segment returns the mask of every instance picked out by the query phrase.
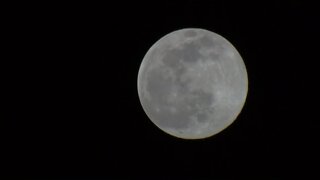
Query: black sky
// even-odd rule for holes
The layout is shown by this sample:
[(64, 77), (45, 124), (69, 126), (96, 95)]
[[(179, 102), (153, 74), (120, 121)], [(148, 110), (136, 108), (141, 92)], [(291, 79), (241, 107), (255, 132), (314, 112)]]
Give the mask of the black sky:
[[(238, 179), (254, 177), (284, 177), (300, 175), (314, 176), (318, 167), (319, 126), (317, 112), (319, 106), (316, 102), (318, 79), (317, 67), (319, 43), (319, 14), (315, 5), (296, 0), (284, 2), (272, 1), (250, 3), (227, 1), (212, 1), (204, 3), (188, 0), (183, 3), (164, 1), (135, 4), (124, 2), (113, 3), (37, 4), (10, 4), (4, 14), (5, 24), (5, 52), (3, 76), (4, 121), (3, 162), (7, 177), (25, 179), (31, 178), (129, 179)], [(178, 29), (191, 27), (202, 28), (218, 33), (227, 39), (236, 47), (243, 58), (247, 68), (249, 79), (249, 90), (247, 100), (242, 112), (234, 123), (224, 131), (214, 137), (202, 140), (191, 141), (174, 138), (164, 133), (153, 125), (143, 111), (138, 98), (136, 83), (139, 66), (145, 54), (152, 44), (167, 33)]]

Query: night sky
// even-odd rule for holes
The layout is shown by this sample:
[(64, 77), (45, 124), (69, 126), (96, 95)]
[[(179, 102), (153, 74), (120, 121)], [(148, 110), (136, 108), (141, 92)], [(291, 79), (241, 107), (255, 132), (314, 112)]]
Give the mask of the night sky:
[[(0, 163), (4, 165), (3, 174), (7, 179), (136, 179), (202, 179), (285, 178), (297, 175), (315, 177), (319, 168), (319, 121), (317, 97), (319, 49), (319, 15), (316, 6), (301, 0), (246, 3), (242, 1), (212, 1), (204, 3), (190, 0), (181, 2), (162, 1), (134, 4), (136, 2), (55, 4), (9, 4), (4, 14), (5, 43), (2, 75), (2, 96), (4, 107), (1, 112), (4, 125), (3, 138), (1, 147), (4, 151)], [(199, 140), (184, 140), (173, 137), (161, 131), (146, 117), (139, 100), (137, 90), (137, 77), (140, 64), (146, 52), (161, 37), (175, 30), (191, 27), (207, 29), (223, 36), (235, 46), (243, 58), (248, 72), (249, 84), (248, 96), (242, 112), (234, 123), (222, 132), (210, 138)]]

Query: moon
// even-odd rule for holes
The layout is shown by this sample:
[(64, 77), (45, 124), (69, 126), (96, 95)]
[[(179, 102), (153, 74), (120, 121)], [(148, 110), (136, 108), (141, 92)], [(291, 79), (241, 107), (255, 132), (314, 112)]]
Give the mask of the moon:
[(233, 123), (240, 113), (244, 105), (248, 90), (248, 78), (246, 68), (242, 58), (239, 53), (231, 43), (223, 37), (213, 32), (204, 29), (196, 28), (187, 28), (174, 31), (162, 37), (148, 50), (141, 63), (137, 80), (137, 86), (139, 99), (143, 109), (151, 121), (160, 129), (166, 133), (178, 138), (187, 139), (200, 139), (210, 137), (220, 132)]

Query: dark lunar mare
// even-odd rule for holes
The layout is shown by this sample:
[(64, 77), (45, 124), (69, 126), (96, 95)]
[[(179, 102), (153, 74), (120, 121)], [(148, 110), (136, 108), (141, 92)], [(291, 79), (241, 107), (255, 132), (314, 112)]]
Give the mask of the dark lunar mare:
[[(163, 109), (159, 112), (154, 109), (150, 109), (151, 113), (154, 118), (152, 118), (156, 123), (162, 127), (165, 127), (179, 129), (185, 129), (191, 121), (191, 116), (196, 117), (199, 122), (203, 122), (208, 121), (207, 112), (213, 111), (208, 109), (214, 99), (212, 94), (199, 90), (191, 91), (187, 89), (187, 85), (192, 80), (181, 81), (180, 78), (186, 71), (185, 63), (192, 65), (203, 58), (203, 55), (199, 53), (199, 46), (195, 43), (186, 43), (182, 49), (174, 49), (168, 50), (162, 60), (164, 66), (156, 68), (150, 72), (147, 81), (147, 89), (153, 99), (154, 103)], [(167, 99), (174, 86), (178, 88), (179, 96), (184, 96), (183, 101), (172, 104), (168, 103)], [(163, 69), (168, 68), (172, 70), (176, 78), (166, 78)], [(174, 113), (170, 112), (170, 107), (176, 107), (177, 112)], [(148, 107), (152, 107), (152, 103), (150, 101)], [(190, 109), (185, 108), (190, 106)]]

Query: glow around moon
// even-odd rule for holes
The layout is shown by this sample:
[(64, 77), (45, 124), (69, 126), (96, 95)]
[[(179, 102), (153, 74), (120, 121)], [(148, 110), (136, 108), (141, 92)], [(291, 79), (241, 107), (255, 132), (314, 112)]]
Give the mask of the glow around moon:
[(245, 65), (240, 55), (230, 42), (218, 34), (203, 29), (191, 28), (172, 32), (166, 35), (156, 42), (149, 50), (145, 56), (141, 64), (138, 75), (138, 94), (143, 108), (146, 114), (155, 125), (165, 132), (176, 137), (187, 139), (194, 139), (207, 138), (220, 132), (227, 127), (236, 119), (244, 105), (248, 89), (248, 80)]

